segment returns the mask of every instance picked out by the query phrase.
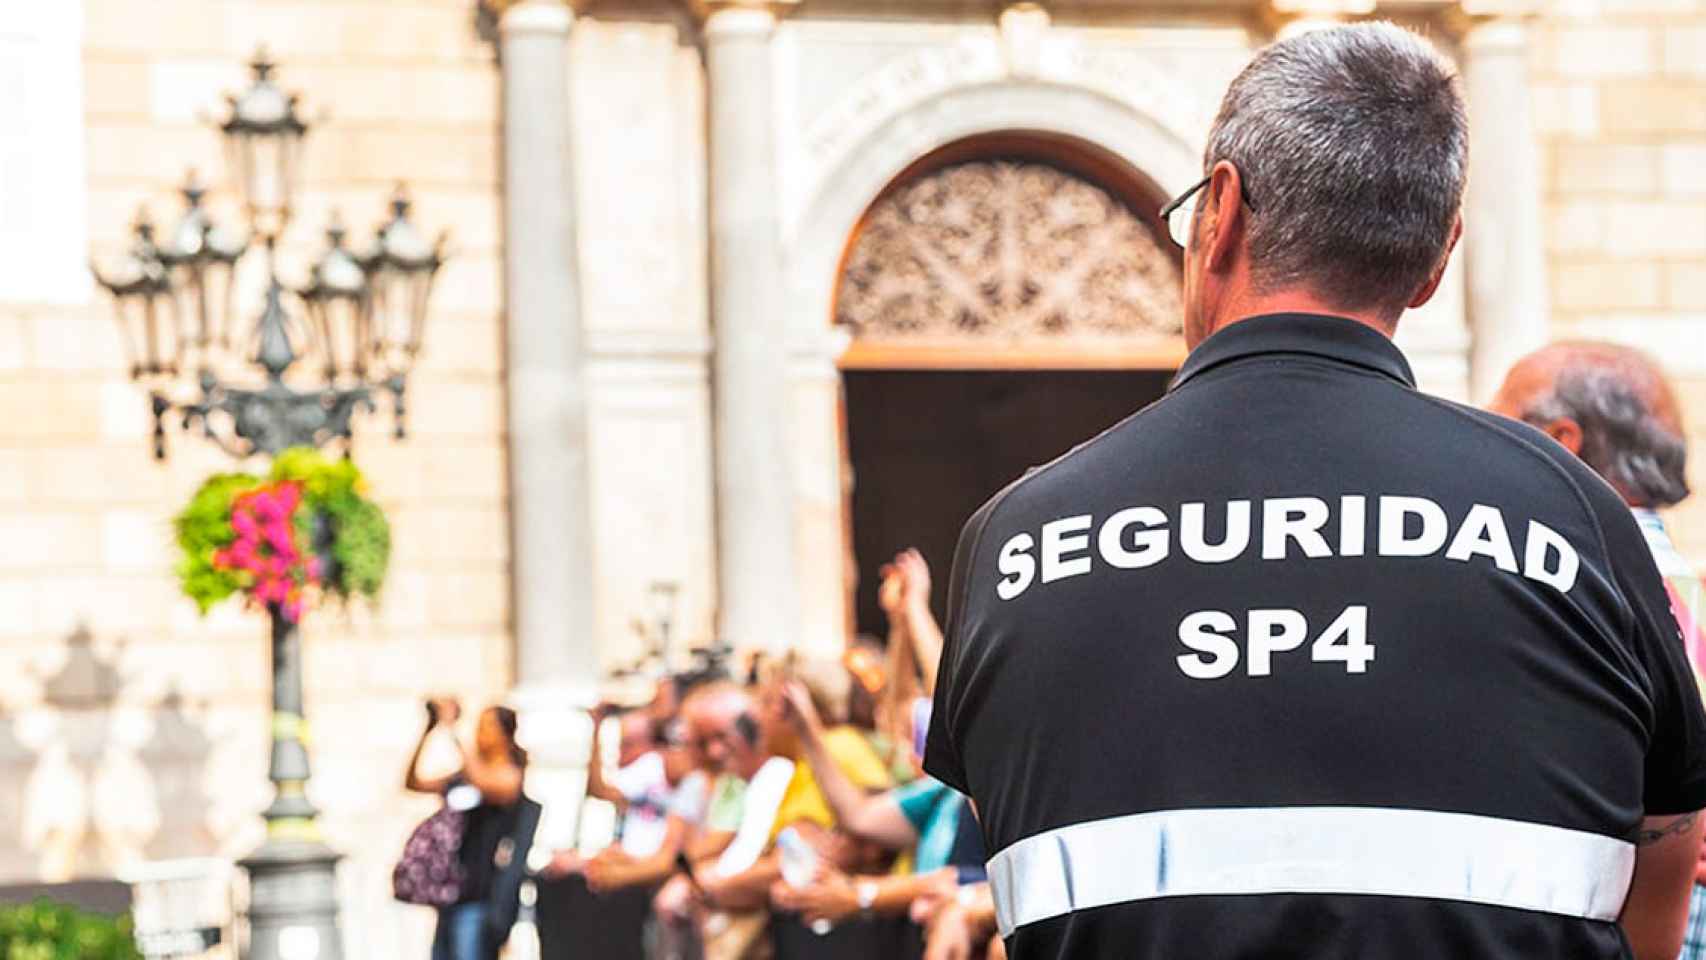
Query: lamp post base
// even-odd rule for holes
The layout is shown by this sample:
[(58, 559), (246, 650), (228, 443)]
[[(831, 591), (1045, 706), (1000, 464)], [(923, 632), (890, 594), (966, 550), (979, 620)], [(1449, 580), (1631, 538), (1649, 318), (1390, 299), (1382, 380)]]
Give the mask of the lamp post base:
[(338, 925), (338, 908), (335, 867), (341, 856), (320, 842), (271, 839), (240, 863), (250, 877), (248, 946), (243, 955), (244, 960), (344, 960), (343, 945)]

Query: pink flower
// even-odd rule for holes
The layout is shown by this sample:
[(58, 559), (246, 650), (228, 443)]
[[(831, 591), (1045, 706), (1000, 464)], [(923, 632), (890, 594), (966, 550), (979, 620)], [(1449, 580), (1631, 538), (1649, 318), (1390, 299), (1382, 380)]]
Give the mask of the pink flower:
[(256, 518), (264, 523), (275, 519), (279, 512), (279, 505), (273, 492), (269, 489), (263, 488), (255, 494), (251, 506)]
[(290, 529), (281, 523), (273, 522), (268, 525), (265, 531), (265, 541), (274, 550), (281, 553), (286, 553), (292, 550), (292, 538)]
[(325, 573), (325, 562), (299, 545), (294, 515), (304, 502), (305, 492), (300, 482), (282, 482), (252, 489), (234, 500), (230, 522), (235, 538), (229, 546), (215, 553), (214, 563), (220, 567), (243, 571), (250, 575), (246, 596), (252, 604), (272, 607), (292, 622), (298, 620), (305, 605), (302, 585), (314, 585)]

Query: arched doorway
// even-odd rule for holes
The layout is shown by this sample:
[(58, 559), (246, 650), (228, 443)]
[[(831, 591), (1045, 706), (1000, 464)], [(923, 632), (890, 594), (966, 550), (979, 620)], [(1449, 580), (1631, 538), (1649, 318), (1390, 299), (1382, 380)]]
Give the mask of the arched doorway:
[(847, 543), (857, 575), (850, 611), (855, 630), (879, 633), (885, 625), (875, 600), (877, 569), (899, 548), (916, 544), (937, 572), (936, 614), (944, 616), (946, 576), (961, 524), (980, 503), (1031, 466), (1053, 459), (1158, 397), (1184, 353), (1179, 331), (1178, 257), (1154, 212), (1164, 200), (1142, 174), (1090, 145), (1052, 135), (1000, 134), (960, 141), (924, 157), (895, 178), (867, 210), (844, 253), (835, 298), (835, 322), (852, 336), (842, 358)]

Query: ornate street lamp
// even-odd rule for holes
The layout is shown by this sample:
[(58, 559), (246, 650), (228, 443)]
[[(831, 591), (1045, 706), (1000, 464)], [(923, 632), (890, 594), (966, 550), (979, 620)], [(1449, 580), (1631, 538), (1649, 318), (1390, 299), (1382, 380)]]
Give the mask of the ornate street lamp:
[(248, 238), (216, 226), (201, 202), (207, 191), (193, 170), (180, 190), (185, 202), (185, 211), (158, 255), (168, 270), (167, 278), (177, 297), (178, 312), (197, 370), (207, 367), (215, 358), (215, 351), (230, 348), (230, 330), (220, 326), (230, 318), (233, 274), (235, 265), (247, 249)]
[(311, 268), (309, 285), (297, 293), (307, 308), (326, 383), (342, 380), (360, 380), (367, 375), (372, 325), (372, 301), (368, 276), (363, 266), (344, 244), (346, 232), (335, 212), (326, 233), (329, 246)]
[(405, 377), (420, 349), (433, 281), (444, 260), (448, 234), (442, 233), (431, 245), (408, 218), (410, 202), (401, 184), (392, 195), (392, 217), (379, 227), (374, 244), (361, 263), (370, 281), (372, 317), (368, 345), (371, 361), (392, 394), (396, 439), (405, 437)]
[(140, 211), (133, 225), (133, 242), (122, 260), (109, 271), (94, 270), (97, 280), (112, 296), (131, 378), (138, 381), (153, 381), (178, 375), (182, 349), (178, 310), (166, 264), (154, 239), (154, 228), (145, 211)]
[(253, 75), (250, 87), (240, 94), (228, 96), (229, 116), (220, 128), (225, 138), (229, 160), (250, 216), (259, 231), (270, 239), (282, 233), (290, 217), (302, 145), (308, 128), (297, 112), (298, 95), (285, 93), (271, 78), (275, 66), (263, 48), (250, 64)]
[[(345, 247), (345, 231), (335, 219), (327, 233), (328, 247), (308, 269), (308, 283), (292, 292), (278, 278), (277, 242), (290, 223), (307, 125), (297, 113), (297, 98), (273, 82), (274, 65), (262, 52), (254, 58), (250, 87), (229, 99), (229, 116), (220, 124), (251, 234), (262, 237), (267, 276), (264, 303), (250, 330), (242, 334), (231, 288), (238, 265), (250, 247), (249, 238), (215, 226), (203, 202), (206, 190), (192, 174), (182, 190), (185, 213), (162, 245), (145, 217), (138, 218), (132, 245), (118, 264), (95, 275), (112, 296), (124, 337), (131, 378), (149, 386), (156, 458), (165, 459), (167, 424), (198, 432), (234, 456), (271, 455), (292, 447), (350, 443), (355, 412), (374, 409), (374, 394), (391, 393), (396, 436), (402, 437), (406, 378), (420, 350), (432, 280), (444, 257), (444, 237), (429, 245), (407, 217), (408, 202), (400, 186), (391, 202), (392, 213), (364, 254)], [(275, 785), (264, 844), (242, 862), (251, 879), (247, 960), (343, 960), (334, 877), (338, 855), (320, 840), (316, 811), (305, 795), (310, 769), (304, 734), (300, 646), (295, 622), (270, 604), (273, 682), (269, 777)], [(285, 304), (292, 294), (305, 308), (307, 323), (295, 322)], [(228, 371), (258, 367), (258, 374), (226, 380)], [(299, 359), (310, 369), (292, 373)]]

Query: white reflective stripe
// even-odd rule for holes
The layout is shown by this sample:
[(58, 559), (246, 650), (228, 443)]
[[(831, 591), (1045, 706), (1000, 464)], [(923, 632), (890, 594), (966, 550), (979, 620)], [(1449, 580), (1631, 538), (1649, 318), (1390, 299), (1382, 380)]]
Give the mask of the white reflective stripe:
[(1459, 813), (1364, 807), (1199, 808), (1154, 812), (1071, 825), (1026, 838), (998, 852), (988, 863), (998, 921), (1003, 937), (1022, 926), (1075, 911), (1158, 897), (1297, 893), (1375, 895), (1457, 900), (1609, 922), (1620, 914), (1634, 868), (1635, 846), (1604, 835), (1527, 822)]

